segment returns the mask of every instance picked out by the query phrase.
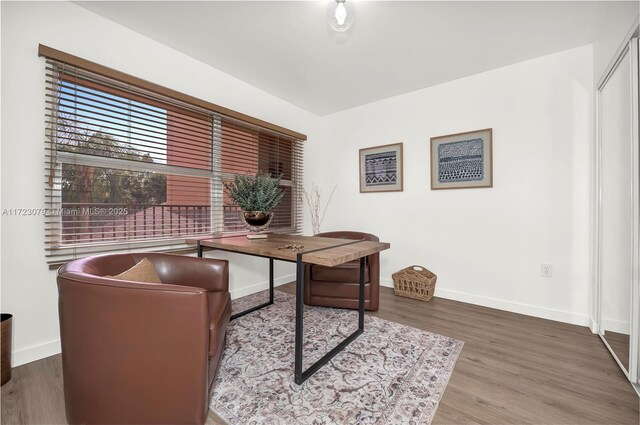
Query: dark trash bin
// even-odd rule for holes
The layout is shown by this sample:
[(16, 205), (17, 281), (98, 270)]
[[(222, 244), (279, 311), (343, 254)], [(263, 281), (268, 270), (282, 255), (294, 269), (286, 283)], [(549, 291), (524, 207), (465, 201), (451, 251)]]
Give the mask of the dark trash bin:
[(0, 314), (1, 335), (0, 336), (0, 347), (1, 353), (0, 357), (1, 381), (1, 385), (6, 384), (11, 378), (11, 356), (12, 352), (11, 348), (12, 344), (12, 314), (3, 314)]

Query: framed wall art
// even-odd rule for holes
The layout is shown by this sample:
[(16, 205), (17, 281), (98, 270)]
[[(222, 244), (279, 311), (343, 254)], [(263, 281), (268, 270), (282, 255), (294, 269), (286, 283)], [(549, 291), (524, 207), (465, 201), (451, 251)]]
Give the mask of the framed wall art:
[(368, 148), (360, 149), (359, 159), (360, 181), (360, 193), (375, 192), (403, 191), (403, 170), (402, 143), (392, 144)]
[(492, 128), (431, 138), (431, 189), (487, 188), (493, 186), (492, 157)]

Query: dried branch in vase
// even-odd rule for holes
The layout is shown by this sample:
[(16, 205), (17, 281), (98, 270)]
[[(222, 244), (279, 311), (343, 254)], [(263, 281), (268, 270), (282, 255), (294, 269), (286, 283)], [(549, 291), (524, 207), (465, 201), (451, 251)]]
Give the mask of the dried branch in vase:
[(324, 206), (321, 199), (322, 197), (321, 191), (318, 186), (312, 183), (310, 192), (303, 187), (302, 186), (300, 191), (304, 197), (304, 199), (308, 205), (311, 219), (313, 233), (314, 235), (320, 233), (320, 227), (324, 219), (328, 207), (332, 199), (334, 193), (338, 185), (334, 186)]

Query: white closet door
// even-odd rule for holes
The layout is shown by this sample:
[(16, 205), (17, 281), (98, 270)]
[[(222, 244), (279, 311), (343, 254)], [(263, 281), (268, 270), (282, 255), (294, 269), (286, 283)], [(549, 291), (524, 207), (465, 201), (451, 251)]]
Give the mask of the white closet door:
[(634, 211), (633, 269), (631, 299), (630, 354), (631, 358), (629, 372), (636, 391), (640, 394), (640, 348), (640, 42), (638, 38), (633, 38), (629, 44), (631, 67), (631, 133), (632, 155), (632, 169), (635, 174), (634, 186), (631, 190), (634, 194), (633, 206)]
[(628, 375), (630, 358), (631, 302), (633, 275), (634, 190), (638, 176), (634, 174), (632, 157), (633, 153), (631, 127), (631, 64), (628, 49), (600, 91), (600, 140), (601, 158), (600, 191), (601, 200), (600, 219), (601, 233), (600, 282), (601, 288), (600, 309), (601, 313), (600, 330), (609, 346)]

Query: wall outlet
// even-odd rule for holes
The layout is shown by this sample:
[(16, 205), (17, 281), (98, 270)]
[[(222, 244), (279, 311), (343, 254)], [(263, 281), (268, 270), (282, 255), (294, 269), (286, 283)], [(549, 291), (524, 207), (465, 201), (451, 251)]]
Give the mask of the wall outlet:
[(544, 277), (552, 277), (552, 265), (550, 264), (542, 264), (541, 267), (541, 276)]

